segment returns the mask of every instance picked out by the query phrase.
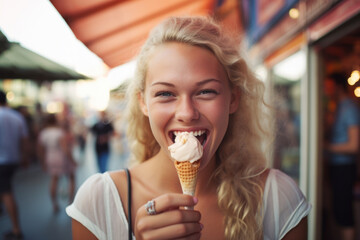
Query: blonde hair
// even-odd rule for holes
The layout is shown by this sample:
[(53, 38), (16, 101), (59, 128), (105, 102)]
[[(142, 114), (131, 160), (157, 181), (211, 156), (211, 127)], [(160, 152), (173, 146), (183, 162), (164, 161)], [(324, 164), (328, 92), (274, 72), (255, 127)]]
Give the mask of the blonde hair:
[(137, 68), (134, 79), (130, 82), (127, 93), (128, 101), (128, 109), (127, 114), (129, 122), (128, 131), (128, 137), (131, 142), (132, 156), (132, 161), (140, 163), (154, 156), (160, 148), (151, 131), (149, 120), (141, 111), (138, 101), (138, 97), (144, 90), (148, 60), (156, 47), (168, 42), (179, 42), (209, 49), (217, 58), (224, 68), (226, 72), (232, 88), (237, 88), (240, 93), (240, 103), (237, 111), (230, 115), (228, 128), (223, 140), (217, 151), (217, 168), (214, 174), (218, 181), (218, 203), (225, 216), (225, 239), (262, 239), (262, 216), (261, 212), (262, 200), (262, 187), (260, 175), (266, 167), (266, 158), (262, 146), (262, 141), (267, 133), (261, 121), (264, 117), (264, 84), (256, 78), (241, 55), (239, 42), (233, 42), (234, 38), (228, 37), (223, 32), (222, 27), (209, 17), (173, 17), (166, 20), (153, 30), (140, 52), (137, 63)]

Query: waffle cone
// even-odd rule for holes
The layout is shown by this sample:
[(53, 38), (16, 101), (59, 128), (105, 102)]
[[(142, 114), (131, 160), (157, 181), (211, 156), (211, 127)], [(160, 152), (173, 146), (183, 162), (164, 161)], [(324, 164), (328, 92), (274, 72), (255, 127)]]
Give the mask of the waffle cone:
[(200, 160), (194, 161), (196, 162), (191, 163), (188, 161), (181, 162), (177, 161), (174, 162), (175, 167), (177, 171), (178, 175), (181, 185), (183, 193), (186, 194), (194, 196), (195, 192), (197, 177), (198, 172), (200, 165)]

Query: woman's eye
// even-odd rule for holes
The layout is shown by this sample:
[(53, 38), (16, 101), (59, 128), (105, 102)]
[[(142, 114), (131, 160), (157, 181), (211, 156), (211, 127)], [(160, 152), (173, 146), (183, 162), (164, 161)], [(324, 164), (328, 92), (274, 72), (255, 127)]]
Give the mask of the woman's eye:
[(204, 89), (206, 90), (201, 90), (199, 93), (199, 95), (210, 95), (208, 94), (214, 95), (212, 94), (217, 95), (218, 95), (218, 92), (216, 90), (210, 89)]
[(155, 97), (170, 97), (174, 95), (170, 92), (164, 91), (160, 92), (159, 92), (155, 94)]

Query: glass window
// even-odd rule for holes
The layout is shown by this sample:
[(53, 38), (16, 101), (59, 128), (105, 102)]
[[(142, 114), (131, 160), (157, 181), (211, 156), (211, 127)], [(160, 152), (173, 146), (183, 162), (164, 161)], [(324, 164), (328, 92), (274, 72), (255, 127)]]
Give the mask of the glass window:
[(300, 153), (300, 144), (301, 126), (300, 122), (301, 106), (301, 80), (305, 74), (306, 64), (305, 51), (299, 51), (278, 63), (273, 67), (271, 75), (272, 87), (272, 96), (274, 100), (276, 124), (276, 136), (274, 146), (273, 167), (281, 170), (286, 173), (298, 182), (299, 181)]

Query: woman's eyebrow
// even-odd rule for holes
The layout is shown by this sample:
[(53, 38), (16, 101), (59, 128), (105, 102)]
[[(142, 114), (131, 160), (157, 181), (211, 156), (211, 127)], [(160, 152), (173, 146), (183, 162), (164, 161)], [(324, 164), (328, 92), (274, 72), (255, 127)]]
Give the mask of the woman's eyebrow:
[[(219, 84), (220, 84), (223, 82), (217, 79), (212, 78), (210, 79), (206, 79), (201, 81), (195, 84), (198, 86), (203, 85), (210, 82), (215, 82)], [(167, 82), (159, 81), (158, 82), (154, 82), (149, 86), (162, 85), (163, 85), (171, 87), (175, 87), (175, 85), (171, 83)]]
[(155, 82), (150, 85), (151, 86), (160, 85), (164, 85), (172, 87), (176, 86), (175, 85), (171, 83), (167, 82), (163, 82), (159, 81), (161, 82)]
[(206, 79), (197, 83), (196, 85), (201, 86), (199, 85), (203, 85), (210, 82), (215, 82), (219, 84), (223, 84), (221, 83), (223, 82), (217, 79), (212, 78), (210, 79)]

